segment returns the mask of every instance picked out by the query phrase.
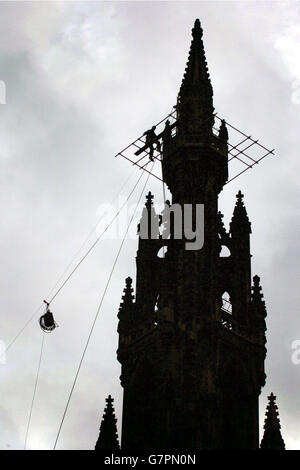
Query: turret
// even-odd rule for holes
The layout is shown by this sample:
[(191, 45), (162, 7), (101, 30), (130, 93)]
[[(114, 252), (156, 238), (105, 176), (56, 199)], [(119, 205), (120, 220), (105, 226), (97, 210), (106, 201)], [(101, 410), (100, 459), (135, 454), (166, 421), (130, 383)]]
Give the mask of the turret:
[(266, 416), (264, 426), (264, 434), (260, 446), (261, 450), (285, 450), (285, 444), (281, 434), (281, 427), (279, 417), (278, 408), (275, 401), (276, 397), (272, 392), (268, 397), (268, 403), (266, 411)]

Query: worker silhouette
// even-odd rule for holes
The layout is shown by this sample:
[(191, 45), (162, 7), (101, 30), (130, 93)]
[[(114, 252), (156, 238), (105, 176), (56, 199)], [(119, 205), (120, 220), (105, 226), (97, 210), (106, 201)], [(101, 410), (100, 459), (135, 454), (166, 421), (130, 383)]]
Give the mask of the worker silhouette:
[(149, 159), (152, 161), (154, 161), (153, 155), (154, 151), (154, 145), (156, 142), (156, 149), (159, 153), (161, 149), (161, 146), (158, 138), (155, 132), (156, 126), (153, 126), (152, 128), (144, 132), (145, 139), (145, 143), (148, 148), (149, 146)]
[(164, 143), (170, 141), (172, 137), (171, 130), (170, 122), (168, 119), (165, 124), (165, 129), (164, 127), (162, 138)]
[(55, 321), (53, 315), (54, 314), (50, 311), (49, 306), (50, 305), (48, 302), (44, 301), (44, 302), (46, 305), (46, 310), (45, 314), (40, 317), (39, 322), (41, 327), (44, 331), (49, 332), (56, 328), (58, 326)]

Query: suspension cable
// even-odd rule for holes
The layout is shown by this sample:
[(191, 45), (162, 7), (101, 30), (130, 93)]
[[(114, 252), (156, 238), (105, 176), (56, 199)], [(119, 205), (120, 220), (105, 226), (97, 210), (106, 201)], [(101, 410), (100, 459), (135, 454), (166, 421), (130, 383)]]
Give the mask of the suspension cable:
[(0, 355), (0, 358), (7, 353), (7, 352), (12, 346), (23, 332), (33, 319), (43, 307), (43, 303), (41, 303), (39, 307), (35, 311), (30, 318), (29, 318), (21, 329), (14, 338), (8, 345), (5, 349)]
[[(84, 260), (96, 245), (104, 234), (110, 227), (120, 213), (138, 185), (144, 173), (142, 172), (139, 177), (137, 181), (123, 204), (113, 218), (109, 223), (104, 230), (81, 259), (77, 264), (70, 274), (51, 299), (49, 303), (50, 304), (62, 289)], [(44, 305), (42, 302), (40, 305), (29, 318), (21, 329), (0, 355), (0, 358), (7, 353), (7, 352), (12, 346), (27, 327), (40, 311)], [(50, 296), (54, 289), (57, 285), (59, 281), (63, 276), (79, 252), (81, 251), (82, 247), (78, 251), (74, 257), (71, 262), (60, 277), (60, 278), (52, 288), (46, 298), (46, 299)], [(128, 178), (122, 187), (124, 187), (130, 178)], [(121, 189), (117, 197), (118, 197), (122, 189)], [(88, 241), (86, 240), (82, 246)], [(97, 226), (99, 222), (99, 218), (97, 224)]]
[[(119, 248), (115, 259), (110, 273), (103, 293), (93, 321), (92, 326), (85, 345), (75, 376), (67, 402), (62, 418), (56, 438), (53, 450), (55, 450), (65, 418), (71, 399), (77, 380), (85, 354), (87, 350), (94, 328), (105, 297), (107, 291), (117, 262), (123, 246), (125, 241), (125, 239), (130, 227), (136, 212), (143, 194), (148, 181), (151, 174), (149, 174), (146, 180), (133, 213), (127, 226), (126, 231), (123, 238)], [(151, 168), (152, 171), (155, 161)]]
[(31, 421), (32, 413), (36, 394), (39, 377), (40, 370), (43, 352), (44, 344), (45, 334), (43, 331), (42, 335), (42, 339), (40, 353), (37, 371), (36, 377), (33, 394), (30, 410), (27, 426), (25, 439), (24, 446), (24, 450), (26, 450), (26, 448), (29, 432)]
[(112, 219), (95, 241), (75, 266), (71, 272), (55, 293), (51, 298), (48, 303), (51, 304), (52, 302), (67, 283), (72, 276), (93, 249), (97, 244), (105, 233), (116, 219), (124, 207), (127, 203), (132, 194), (139, 183), (143, 175), (143, 173), (142, 172), (136, 183), (131, 191), (129, 195), (119, 209)]
[[(75, 260), (92, 235), (95, 231), (99, 223), (103, 217), (103, 215), (101, 215), (97, 220), (96, 224), (93, 227), (89, 232), (84, 241), (80, 247), (76, 252), (67, 266), (59, 278), (56, 283), (52, 288), (47, 297), (51, 297), (50, 296), (64, 276)], [(122, 191), (135, 172), (132, 172), (126, 179), (122, 185), (118, 193), (113, 200), (112, 204), (115, 204), (114, 203), (120, 195)]]

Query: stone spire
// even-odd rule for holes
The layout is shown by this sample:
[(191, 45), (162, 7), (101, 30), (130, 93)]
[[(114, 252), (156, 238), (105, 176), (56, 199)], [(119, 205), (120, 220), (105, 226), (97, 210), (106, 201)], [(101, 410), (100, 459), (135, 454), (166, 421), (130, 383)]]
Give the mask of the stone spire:
[(264, 434), (262, 439), (260, 448), (263, 450), (285, 450), (285, 444), (281, 434), (281, 427), (279, 417), (278, 408), (275, 401), (276, 397), (272, 392), (268, 397), (269, 402), (268, 403), (266, 411), (266, 415), (264, 427)]
[(244, 196), (240, 190), (239, 191), (237, 195), (236, 194), (237, 199), (233, 214), (233, 216), (230, 225), (230, 231), (231, 233), (236, 232), (247, 232), (249, 235), (251, 232), (251, 226), (243, 200)]
[(119, 444), (116, 424), (117, 420), (115, 416), (113, 404), (113, 399), (110, 394), (106, 400), (106, 405), (100, 427), (100, 433), (94, 450), (116, 451), (120, 450)]
[(192, 40), (187, 63), (184, 75), (178, 96), (178, 103), (177, 107), (178, 113), (178, 117), (181, 118), (181, 126), (185, 120), (185, 130), (189, 133), (200, 133), (201, 128), (211, 131), (214, 122), (213, 91), (209, 75), (202, 37), (203, 33), (199, 19), (196, 19), (192, 33)]
[(188, 59), (179, 93), (179, 98), (184, 99), (185, 95), (190, 93), (195, 86), (199, 87), (203, 87), (203, 92), (208, 93), (212, 103), (213, 92), (210, 80), (203, 42), (202, 38), (203, 34), (199, 19), (196, 19), (192, 33), (192, 40)]

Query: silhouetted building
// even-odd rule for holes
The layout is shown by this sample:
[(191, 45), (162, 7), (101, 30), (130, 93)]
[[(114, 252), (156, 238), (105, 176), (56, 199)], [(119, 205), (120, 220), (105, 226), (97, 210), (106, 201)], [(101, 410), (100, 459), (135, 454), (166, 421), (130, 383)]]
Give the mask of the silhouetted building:
[[(172, 204), (192, 204), (194, 216), (196, 204), (204, 204), (204, 244), (201, 250), (186, 250), (186, 238), (177, 239), (171, 234), (170, 238), (139, 239), (136, 261), (137, 269), (135, 295), (134, 299), (131, 277), (127, 279), (119, 311), (119, 338), (118, 359), (122, 365), (121, 382), (124, 391), (121, 450), (190, 449), (259, 449), (258, 399), (266, 377), (264, 367), (266, 353), (265, 322), (266, 312), (258, 276), (254, 276), (251, 289), (250, 224), (243, 201), (243, 194), (239, 191), (229, 231), (225, 229), (218, 207), (218, 196), (228, 178), (228, 134), (224, 120), (217, 135), (213, 131), (214, 120), (213, 93), (203, 46), (200, 22), (196, 20), (192, 33), (193, 37), (188, 60), (178, 97), (177, 108), (177, 122), (175, 132), (164, 139), (162, 155), (163, 178), (172, 194)], [(222, 257), (223, 247), (227, 247), (230, 256)], [(165, 251), (164, 258), (156, 256), (163, 246)], [(152, 196), (148, 195), (146, 206), (152, 206)]]

